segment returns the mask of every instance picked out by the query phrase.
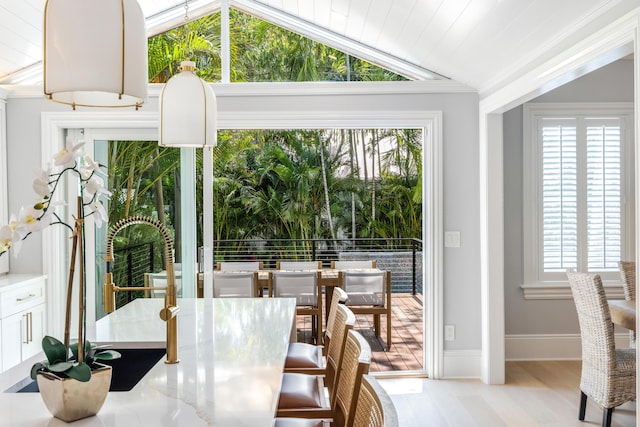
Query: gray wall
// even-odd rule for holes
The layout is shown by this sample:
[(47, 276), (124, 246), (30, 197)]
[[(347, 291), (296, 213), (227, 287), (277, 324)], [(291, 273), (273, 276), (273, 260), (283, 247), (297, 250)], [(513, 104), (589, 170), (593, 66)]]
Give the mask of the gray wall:
[[(563, 334), (580, 333), (573, 300), (525, 300), (521, 287), (524, 279), (523, 254), (523, 177), (522, 173), (523, 157), (523, 107), (517, 107), (504, 114), (504, 154), (505, 250), (505, 331), (506, 335), (529, 334)], [(611, 64), (535, 99), (530, 102), (633, 102), (633, 61), (623, 60)]]
[[(389, 110), (410, 111), (426, 110), (443, 112), (444, 157), (444, 230), (461, 231), (461, 248), (444, 248), (444, 323), (456, 325), (456, 340), (445, 344), (447, 350), (463, 349), (480, 350), (481, 343), (479, 224), (478, 97), (474, 92), (449, 94), (321, 95), (313, 96), (218, 96), (218, 111), (240, 111), (250, 109), (258, 111), (273, 111), (282, 110), (311, 111), (329, 109), (364, 111), (385, 111)], [(9, 212), (17, 212), (21, 205), (33, 202), (31, 186), (33, 171), (40, 167), (40, 114), (44, 111), (68, 111), (68, 108), (39, 98), (9, 98), (7, 105), (7, 122), (9, 193)], [(42, 268), (41, 241), (40, 236), (32, 236), (25, 244), (19, 258), (11, 260), (11, 271), (15, 273), (40, 272)], [(143, 106), (143, 111), (157, 111), (157, 99)]]

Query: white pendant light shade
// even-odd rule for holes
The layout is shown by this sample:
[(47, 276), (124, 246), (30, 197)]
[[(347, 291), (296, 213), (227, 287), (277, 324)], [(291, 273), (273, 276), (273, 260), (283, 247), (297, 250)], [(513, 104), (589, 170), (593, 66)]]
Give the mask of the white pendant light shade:
[(147, 96), (148, 73), (147, 68), (147, 38), (144, 15), (136, 0), (46, 0), (44, 16), (44, 93), (50, 100), (74, 106), (101, 107), (139, 107)]
[(216, 98), (213, 90), (209, 84), (194, 74), (195, 68), (195, 63), (190, 61), (182, 61), (180, 69), (180, 73), (174, 76), (167, 81), (160, 97), (160, 128), (159, 145), (177, 147), (212, 147), (216, 145), (217, 139), (217, 131), (216, 127), (217, 109)]

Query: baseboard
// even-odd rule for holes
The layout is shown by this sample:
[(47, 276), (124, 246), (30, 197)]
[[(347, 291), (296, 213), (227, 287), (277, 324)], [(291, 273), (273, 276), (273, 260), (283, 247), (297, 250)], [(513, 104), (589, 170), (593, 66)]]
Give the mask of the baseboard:
[(444, 360), (443, 379), (461, 378), (481, 378), (481, 350), (445, 350), (443, 354)]
[[(580, 334), (530, 334), (528, 335), (509, 335), (505, 336), (505, 360), (510, 361), (541, 360), (581, 360), (581, 343)], [(616, 347), (623, 348), (629, 346), (629, 335), (627, 332), (615, 333)]]

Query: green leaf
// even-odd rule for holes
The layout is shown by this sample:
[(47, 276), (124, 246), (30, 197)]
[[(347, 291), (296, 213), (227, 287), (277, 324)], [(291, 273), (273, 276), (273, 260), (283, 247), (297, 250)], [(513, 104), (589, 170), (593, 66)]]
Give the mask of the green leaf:
[(42, 341), (42, 348), (50, 364), (55, 364), (53, 363), (67, 361), (67, 351), (63, 343), (56, 339), (50, 336), (45, 336)]
[(31, 379), (35, 380), (38, 372), (47, 368), (47, 367), (48, 366), (43, 363), (37, 362), (39, 363), (36, 363), (32, 366), (30, 374)]
[(112, 350), (107, 350), (99, 353), (96, 353), (94, 357), (99, 360), (111, 360), (118, 359), (122, 356), (119, 352)]
[(81, 382), (86, 382), (90, 380), (91, 376), (91, 370), (88, 364), (84, 363), (79, 363), (72, 366), (69, 370), (65, 372), (69, 377), (77, 380)]
[(49, 365), (48, 370), (53, 372), (66, 373), (69, 369), (73, 367), (74, 363), (72, 362), (64, 361), (66, 362), (60, 362), (52, 364)]

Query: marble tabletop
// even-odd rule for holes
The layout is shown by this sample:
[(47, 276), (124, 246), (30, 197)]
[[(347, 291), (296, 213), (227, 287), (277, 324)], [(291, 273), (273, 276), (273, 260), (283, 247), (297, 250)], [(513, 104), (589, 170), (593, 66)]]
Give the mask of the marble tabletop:
[[(162, 359), (130, 392), (110, 392), (99, 415), (74, 422), (73, 427), (204, 426), (272, 427), (278, 400), (285, 357), (295, 318), (295, 299), (265, 298), (230, 299), (178, 299), (178, 355), (180, 362), (176, 364), (165, 364)], [(165, 326), (158, 314), (162, 305), (162, 298), (138, 299), (100, 320), (97, 325), (97, 341), (114, 343), (126, 347), (142, 347), (164, 345)], [(43, 427), (67, 426), (67, 424), (50, 416), (38, 393), (1, 393), (0, 398), (0, 426)]]

